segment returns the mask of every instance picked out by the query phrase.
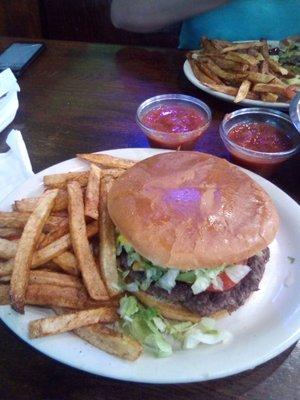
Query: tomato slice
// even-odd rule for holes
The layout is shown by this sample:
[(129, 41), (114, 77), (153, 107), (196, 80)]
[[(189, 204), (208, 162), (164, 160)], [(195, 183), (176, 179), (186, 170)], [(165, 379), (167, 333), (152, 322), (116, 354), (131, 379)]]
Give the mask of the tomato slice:
[(226, 291), (232, 289), (238, 283), (233, 282), (224, 271), (217, 276), (222, 280), (223, 286), (223, 290), (219, 289), (217, 289), (212, 285), (209, 286), (206, 290), (210, 292), (215, 292)]

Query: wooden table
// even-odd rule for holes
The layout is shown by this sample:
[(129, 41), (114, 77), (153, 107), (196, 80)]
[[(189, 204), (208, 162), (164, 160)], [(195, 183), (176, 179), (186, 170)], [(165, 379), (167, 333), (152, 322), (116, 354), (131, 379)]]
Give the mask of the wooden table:
[[(177, 50), (164, 50), (81, 43), (48, 41), (46, 52), (28, 69), (19, 81), (22, 90), (19, 95), (20, 107), (16, 118), (9, 128), (20, 129), (26, 143), (34, 171), (37, 172), (56, 163), (74, 157), (75, 153), (90, 152), (114, 148), (135, 147), (148, 147), (148, 143), (135, 122), (136, 107), (146, 98), (163, 93), (183, 93), (199, 97), (211, 107), (213, 114), (213, 121), (208, 131), (198, 143), (196, 149), (228, 158), (228, 154), (219, 138), (218, 126), (225, 113), (233, 110), (235, 106), (217, 100), (195, 89), (185, 78), (182, 71), (184, 53)], [(257, 368), (234, 377), (205, 383), (181, 385), (148, 385), (125, 383), (93, 376), (62, 365), (38, 353), (22, 342), (1, 323), (0, 328), (0, 398), (4, 400), (63, 399), (73, 400), (114, 399), (208, 399), (274, 399), (296, 400), (300, 397), (299, 374), (300, 346), (293, 346), (278, 357)], [(294, 198), (300, 201), (299, 174), (299, 157), (293, 157), (271, 180)], [(10, 129), (6, 129), (0, 139), (0, 151), (6, 151), (5, 138)], [(14, 40), (3, 37), (0, 41), (0, 51)]]

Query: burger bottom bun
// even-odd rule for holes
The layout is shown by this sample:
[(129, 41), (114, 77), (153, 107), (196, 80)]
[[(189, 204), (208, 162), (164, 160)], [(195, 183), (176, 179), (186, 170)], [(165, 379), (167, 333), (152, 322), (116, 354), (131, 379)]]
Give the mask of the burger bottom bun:
[[(195, 323), (199, 322), (202, 317), (197, 314), (190, 311), (179, 303), (173, 303), (160, 299), (158, 299), (151, 295), (144, 292), (138, 292), (134, 294), (143, 305), (150, 307), (155, 307), (160, 313), (164, 317), (172, 320), (183, 321), (189, 321)], [(221, 310), (209, 316), (210, 317), (218, 319), (228, 315), (228, 312), (225, 310)]]

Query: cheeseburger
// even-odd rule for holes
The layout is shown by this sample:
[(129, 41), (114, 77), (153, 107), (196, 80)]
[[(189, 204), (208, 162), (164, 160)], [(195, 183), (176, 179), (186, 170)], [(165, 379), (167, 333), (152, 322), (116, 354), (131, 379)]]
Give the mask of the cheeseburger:
[(197, 321), (201, 317), (215, 315), (225, 311), (230, 313), (242, 305), (254, 291), (258, 290), (269, 256), (268, 245), (274, 238), (278, 229), (278, 214), (268, 194), (245, 173), (225, 160), (207, 154), (195, 152), (172, 152), (154, 156), (137, 163), (123, 174), (113, 185), (108, 196), (108, 211), (118, 231), (117, 243), (118, 263), (126, 290), (134, 293), (143, 304), (150, 306), (156, 306), (164, 317), (178, 320)]

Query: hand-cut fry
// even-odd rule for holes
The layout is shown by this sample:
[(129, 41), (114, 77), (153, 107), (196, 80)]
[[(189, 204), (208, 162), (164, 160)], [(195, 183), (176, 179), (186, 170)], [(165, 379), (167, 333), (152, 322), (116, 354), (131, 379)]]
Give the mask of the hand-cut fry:
[[(31, 214), (32, 213), (12, 211), (14, 212), (0, 212), (0, 227), (7, 228), (23, 228), (26, 224)], [(46, 222), (44, 227), (45, 231), (51, 231), (51, 230), (56, 228), (58, 224), (63, 224), (63, 221), (67, 221), (67, 218), (58, 216), (53, 216), (51, 215)]]
[(78, 183), (76, 182), (70, 182), (67, 187), (69, 198), (69, 217), (70, 233), (74, 252), (78, 261), (79, 268), (81, 272), (85, 285), (91, 297), (96, 300), (103, 300), (108, 298), (108, 294), (103, 282), (91, 251), (87, 237), (84, 215), (84, 208), (82, 192)]
[(197, 63), (193, 61), (190, 61), (191, 67), (193, 71), (194, 74), (199, 81), (205, 84), (208, 83), (215, 84), (215, 81), (208, 76), (203, 72), (199, 68)]
[(0, 238), (0, 258), (7, 259), (13, 258), (16, 254), (17, 248), (19, 241), (17, 240), (9, 240)]
[(73, 172), (58, 174), (56, 174), (44, 176), (43, 181), (44, 181), (44, 185), (50, 188), (58, 188), (62, 189), (66, 188), (68, 182), (71, 181), (76, 181), (83, 187), (87, 185), (89, 175), (89, 171), (83, 171), (81, 172)]
[(62, 333), (83, 327), (88, 326), (99, 323), (111, 323), (117, 320), (118, 316), (115, 309), (107, 307), (100, 307), (96, 309), (85, 310), (74, 312), (69, 313), (64, 315), (45, 318), (33, 321), (29, 323), (29, 338), (35, 338)]
[(224, 55), (225, 59), (243, 63), (246, 63), (252, 66), (254, 66), (258, 64), (259, 60), (258, 60), (254, 57), (248, 54), (238, 53), (233, 52), (229, 52)]
[(0, 275), (0, 283), (9, 283), (11, 278), (11, 275), (8, 275), (4, 276), (1, 277)]
[[(142, 352), (142, 348), (140, 344), (134, 339), (130, 337), (103, 326), (100, 324), (96, 324), (85, 327), (82, 327), (74, 330), (73, 332), (78, 336), (85, 340), (96, 347), (109, 353), (130, 361), (134, 361), (140, 356)], [(57, 314), (62, 315), (69, 311), (67, 311), (57, 307), (55, 307), (54, 310)]]
[(58, 286), (67, 287), (82, 288), (82, 281), (78, 277), (67, 275), (62, 273), (40, 270), (35, 271), (30, 271), (29, 284), (44, 284)]
[(66, 251), (60, 255), (59, 256), (54, 258), (53, 261), (55, 263), (65, 272), (70, 275), (77, 276), (78, 276), (80, 272), (79, 273), (78, 264), (76, 258), (73, 253), (72, 254), (70, 251)]
[(93, 308), (105, 305), (113, 305), (118, 304), (112, 300), (106, 301), (94, 300), (90, 298), (85, 288), (82, 285), (82, 288), (66, 287), (42, 284), (29, 284), (26, 294), (26, 304), (45, 306), (51, 306), (66, 307), (76, 309), (82, 309)]
[(230, 60), (227, 60), (223, 58), (219, 57), (214, 57), (213, 60), (219, 67), (225, 70), (227, 70), (244, 73), (245, 72), (249, 69), (249, 65), (248, 64), (244, 64)]
[(120, 158), (104, 154), (98, 154), (93, 153), (89, 154), (77, 154), (76, 156), (81, 159), (92, 163), (101, 165), (102, 167), (111, 168), (118, 168), (127, 169), (133, 166), (136, 162), (134, 161)]
[[(40, 199), (40, 197), (35, 197), (33, 198), (27, 198), (20, 200), (15, 201), (14, 206), (15, 210), (21, 212), (32, 212), (35, 208), (37, 206), (38, 202)], [(67, 209), (68, 203), (68, 198), (66, 190), (60, 189), (56, 198), (52, 211), (59, 211)]]
[(118, 282), (118, 276), (116, 254), (115, 233), (115, 229), (107, 210), (107, 194), (110, 189), (112, 182), (108, 182), (103, 179), (102, 178), (100, 188), (99, 220), (99, 258), (101, 273), (103, 279), (110, 296), (114, 296), (119, 294), (121, 290), (120, 290)]
[(276, 102), (278, 99), (278, 95), (273, 93), (262, 93), (261, 95), (261, 99), (266, 102)]
[(9, 293), (9, 285), (0, 284), (0, 305), (6, 305), (10, 304)]
[(278, 73), (284, 76), (289, 74), (289, 72), (286, 68), (282, 67), (279, 63), (274, 60), (273, 61), (270, 57), (268, 60), (269, 65), (273, 71)]
[(264, 93), (273, 93), (281, 95), (285, 97), (286, 96), (285, 89), (286, 91), (286, 86), (281, 85), (277, 84), (268, 84), (258, 83), (253, 87), (253, 91), (255, 92)]
[(242, 43), (239, 43), (231, 45), (222, 49), (222, 53), (226, 53), (237, 50), (246, 50), (255, 47), (263, 47), (263, 43), (261, 42), (246, 42)]
[(91, 164), (90, 172), (86, 191), (85, 198), (85, 215), (97, 220), (99, 216), (99, 210), (98, 212), (99, 204), (99, 195), (101, 175), (101, 169), (96, 166), (97, 165)]
[(210, 84), (206, 83), (206, 86), (210, 87), (210, 88), (219, 92), (221, 92), (232, 96), (236, 96), (237, 92), (238, 92), (238, 88), (230, 86), (224, 85), (214, 84)]
[(0, 212), (0, 227), (19, 228), (23, 228), (25, 225), (30, 215), (30, 213), (10, 212)]
[(57, 195), (58, 190), (49, 190), (41, 200), (36, 208), (30, 216), (25, 226), (19, 242), (16, 255), (11, 279), (10, 294), (12, 306), (17, 312), (24, 313), (25, 295), (28, 284), (31, 263), (38, 238), (42, 231), (44, 225), (50, 213)]
[(0, 228), (0, 237), (3, 238), (20, 237), (22, 232), (22, 230), (18, 228), (11, 228), (7, 227), (5, 228)]
[[(65, 252), (68, 248), (72, 246), (70, 234), (66, 234), (49, 245), (35, 252), (33, 257), (31, 269), (37, 267), (57, 257), (61, 254)], [(98, 231), (98, 225), (96, 221), (87, 225), (87, 237), (91, 237), (95, 235)]]
[(0, 262), (0, 277), (6, 276), (11, 274), (14, 266), (14, 258), (12, 258), (8, 260), (3, 262)]
[(96, 347), (109, 353), (130, 361), (136, 360), (141, 354), (143, 350), (140, 344), (134, 339), (121, 333), (108, 328), (99, 324), (98, 324), (80, 328), (74, 330), (75, 334), (88, 342)]
[(226, 71), (222, 69), (216, 64), (212, 61), (211, 60), (206, 63), (207, 67), (219, 77), (223, 79), (234, 81), (236, 81), (235, 82), (245, 78), (247, 75), (247, 73), (234, 73)]
[(64, 216), (52, 215), (51, 214), (45, 223), (43, 230), (43, 231), (47, 233), (58, 230), (60, 228), (64, 227), (68, 227), (68, 218)]
[(249, 72), (249, 73), (247, 76), (247, 80), (250, 80), (251, 82), (260, 83), (270, 83), (273, 79), (274, 81), (275, 76), (270, 74), (265, 74), (257, 72)]
[(212, 62), (211, 61), (209, 58), (206, 63), (199, 63), (197, 64), (199, 69), (214, 81), (214, 83), (219, 84), (223, 84), (222, 80), (219, 77), (213, 69), (214, 68), (210, 68), (211, 64), (207, 64)]
[(68, 220), (65, 221), (68, 223), (63, 223), (57, 226), (57, 229), (53, 230), (48, 233), (44, 235), (41, 235), (39, 241), (38, 245), (38, 249), (44, 248), (50, 244), (63, 236), (69, 232), (69, 227)]
[(251, 86), (251, 82), (248, 80), (244, 80), (240, 86), (238, 90), (237, 94), (234, 100), (235, 103), (237, 103), (245, 99), (246, 98)]
[(113, 178), (117, 178), (122, 175), (125, 171), (125, 169), (117, 168), (106, 168), (101, 170), (102, 174), (102, 176), (108, 176)]

